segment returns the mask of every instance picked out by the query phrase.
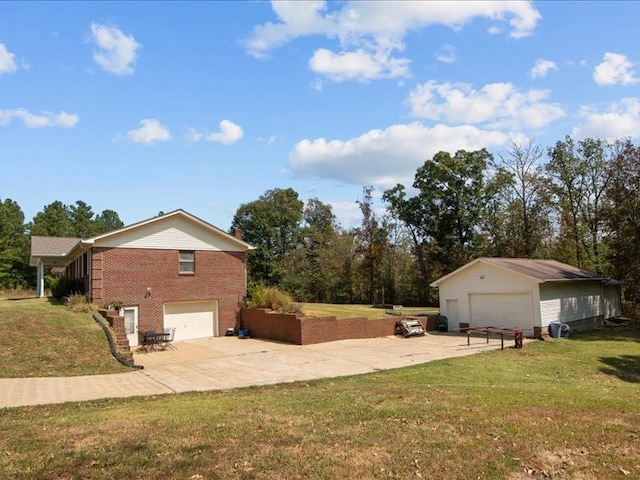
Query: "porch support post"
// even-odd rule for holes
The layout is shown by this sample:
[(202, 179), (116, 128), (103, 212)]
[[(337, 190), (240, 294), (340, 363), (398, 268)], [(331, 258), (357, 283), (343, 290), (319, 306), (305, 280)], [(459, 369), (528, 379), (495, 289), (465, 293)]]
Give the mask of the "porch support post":
[(40, 298), (45, 297), (44, 286), (44, 264), (40, 258), (37, 267), (37, 277), (36, 296)]

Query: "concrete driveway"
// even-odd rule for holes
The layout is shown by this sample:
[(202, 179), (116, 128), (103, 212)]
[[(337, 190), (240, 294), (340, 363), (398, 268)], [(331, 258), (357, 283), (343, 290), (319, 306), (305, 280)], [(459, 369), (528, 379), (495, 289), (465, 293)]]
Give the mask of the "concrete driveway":
[(439, 359), (462, 356), (500, 348), (500, 339), (472, 338), (470, 346), (465, 335), (431, 332), (424, 336), (411, 338), (389, 337), (355, 340), (347, 340), (303, 346), (249, 338), (223, 337), (174, 343), (174, 349), (134, 354), (135, 365), (143, 365), (144, 369), (122, 374), (56, 378), (0, 379), (0, 407), (9, 407), (91, 400), (103, 398), (117, 398), (197, 391), (219, 390), (361, 374), (419, 364)]

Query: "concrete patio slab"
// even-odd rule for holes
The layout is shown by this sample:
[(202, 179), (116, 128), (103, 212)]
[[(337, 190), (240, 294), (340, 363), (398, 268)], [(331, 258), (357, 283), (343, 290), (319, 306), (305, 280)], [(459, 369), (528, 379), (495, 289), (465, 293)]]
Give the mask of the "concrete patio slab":
[(134, 353), (135, 365), (143, 365), (144, 369), (122, 374), (75, 377), (0, 379), (0, 407), (10, 407), (92, 400), (104, 398), (118, 398), (198, 391), (219, 390), (353, 375), (420, 364), (439, 359), (468, 355), (501, 348), (500, 339), (473, 338), (471, 344), (467, 346), (467, 336), (449, 333), (429, 333), (425, 336), (405, 338), (395, 336), (369, 339), (347, 340), (303, 346), (250, 338), (221, 337), (175, 343), (173, 349)]

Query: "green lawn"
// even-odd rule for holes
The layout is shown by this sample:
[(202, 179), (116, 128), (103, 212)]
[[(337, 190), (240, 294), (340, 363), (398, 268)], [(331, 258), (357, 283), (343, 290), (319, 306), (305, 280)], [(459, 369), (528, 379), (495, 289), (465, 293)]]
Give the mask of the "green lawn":
[[(305, 315), (322, 317), (325, 316), (335, 316), (339, 319), (345, 318), (364, 317), (371, 319), (387, 317), (393, 315), (388, 313), (385, 309), (377, 308), (367, 305), (341, 305), (313, 303), (301, 303)], [(430, 307), (405, 307), (401, 309), (394, 311), (394, 313), (406, 315), (410, 315), (433, 314), (438, 313), (439, 309)]]
[(636, 325), (580, 334), (572, 338), (527, 343), (522, 350), (508, 349), (360, 376), (218, 392), (186, 394), (0, 410), (0, 478), (25, 479), (89, 478), (276, 479), (396, 478), (465, 479), (587, 479), (640, 478), (640, 327)]
[(0, 378), (43, 376), (73, 376), (130, 371), (117, 362), (112, 356), (104, 333), (88, 311), (76, 312), (68, 307), (54, 304), (47, 298), (0, 298)]

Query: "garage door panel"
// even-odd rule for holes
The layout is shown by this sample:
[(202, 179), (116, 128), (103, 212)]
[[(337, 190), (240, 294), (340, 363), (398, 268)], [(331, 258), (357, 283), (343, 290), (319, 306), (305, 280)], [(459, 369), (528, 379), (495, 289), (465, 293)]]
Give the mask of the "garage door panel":
[(491, 326), (509, 328), (519, 328), (523, 330), (533, 330), (533, 316), (531, 296), (530, 292), (506, 292), (502, 293), (470, 294), (471, 324), (472, 327), (482, 327)]
[(217, 336), (217, 310), (218, 312), (217, 302), (212, 301), (210, 302), (184, 302), (168, 303), (164, 305), (164, 324), (165, 328), (175, 328), (175, 341)]

